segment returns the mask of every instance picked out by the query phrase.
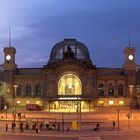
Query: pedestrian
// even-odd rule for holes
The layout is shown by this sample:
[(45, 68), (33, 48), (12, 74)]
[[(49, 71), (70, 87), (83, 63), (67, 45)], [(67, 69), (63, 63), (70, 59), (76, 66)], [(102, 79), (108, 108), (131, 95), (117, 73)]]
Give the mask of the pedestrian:
[(70, 131), (70, 127), (68, 125), (67, 130), (68, 133)]
[(99, 126), (100, 126), (98, 122), (96, 125), (97, 131), (99, 131)]
[(39, 126), (40, 125), (36, 124), (36, 133), (40, 132), (39, 131)]
[(43, 123), (40, 124), (40, 129), (44, 128), (43, 127)]
[(97, 123), (96, 126), (96, 128), (94, 128), (94, 131), (98, 131), (99, 133), (99, 123)]
[(23, 122), (20, 122), (20, 131), (23, 132)]
[(29, 129), (29, 125), (27, 121), (25, 127), (26, 130)]
[(15, 124), (16, 123), (12, 122), (12, 132), (15, 128)]
[(113, 131), (115, 128), (115, 121), (112, 122), (113, 127)]
[(8, 123), (6, 123), (6, 133), (8, 130)]

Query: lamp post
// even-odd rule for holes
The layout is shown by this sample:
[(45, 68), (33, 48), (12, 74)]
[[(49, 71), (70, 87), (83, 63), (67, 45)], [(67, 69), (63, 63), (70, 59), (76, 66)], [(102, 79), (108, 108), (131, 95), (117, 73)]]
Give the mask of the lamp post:
[(6, 119), (7, 117), (7, 105), (4, 106), (4, 107), (6, 115)]
[(15, 122), (16, 114), (16, 107), (15, 98), (17, 91), (18, 85), (15, 85), (13, 86), (14, 88), (13, 101), (13, 105), (14, 109), (13, 114), (14, 120)]
[(128, 119), (128, 132), (130, 129), (130, 120), (132, 116), (132, 110), (129, 110), (131, 111), (127, 113), (126, 116)]
[(120, 128), (119, 123), (119, 110), (120, 112), (119, 108), (117, 111), (118, 123), (118, 134), (119, 132), (119, 128), (120, 130), (119, 126)]
[(77, 124), (78, 130), (81, 130), (81, 102), (79, 98), (77, 96)]

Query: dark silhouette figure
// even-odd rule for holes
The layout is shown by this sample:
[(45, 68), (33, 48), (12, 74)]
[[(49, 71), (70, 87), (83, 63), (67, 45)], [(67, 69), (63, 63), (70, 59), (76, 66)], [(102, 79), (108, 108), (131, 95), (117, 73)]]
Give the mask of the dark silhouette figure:
[(8, 124), (6, 122), (6, 133), (8, 130)]
[(71, 48), (72, 47), (68, 46), (66, 52), (64, 54), (64, 59), (74, 58), (74, 53)]
[(14, 131), (16, 126), (15, 122), (12, 122), (12, 131)]
[(20, 131), (23, 132), (23, 122), (20, 122)]
[(94, 131), (98, 131), (99, 133), (99, 126), (100, 126), (98, 122), (96, 125), (96, 128), (94, 128)]
[(112, 122), (113, 127), (113, 131), (115, 128), (115, 121)]

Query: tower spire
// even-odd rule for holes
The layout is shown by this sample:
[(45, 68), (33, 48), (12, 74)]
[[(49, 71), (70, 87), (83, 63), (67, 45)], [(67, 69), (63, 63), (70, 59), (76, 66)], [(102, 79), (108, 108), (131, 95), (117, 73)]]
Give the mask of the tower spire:
[(11, 27), (9, 25), (9, 47), (11, 47)]
[(128, 47), (131, 47), (131, 40), (130, 39), (131, 35), (130, 37), (131, 33), (131, 26), (129, 24), (129, 40), (128, 44), (129, 42)]

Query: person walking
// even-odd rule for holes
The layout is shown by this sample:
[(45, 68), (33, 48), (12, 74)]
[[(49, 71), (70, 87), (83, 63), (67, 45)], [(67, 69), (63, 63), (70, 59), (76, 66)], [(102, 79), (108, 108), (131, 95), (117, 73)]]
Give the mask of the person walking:
[(8, 130), (8, 123), (6, 123), (6, 133)]
[(112, 122), (113, 127), (113, 131), (115, 128), (115, 121)]

